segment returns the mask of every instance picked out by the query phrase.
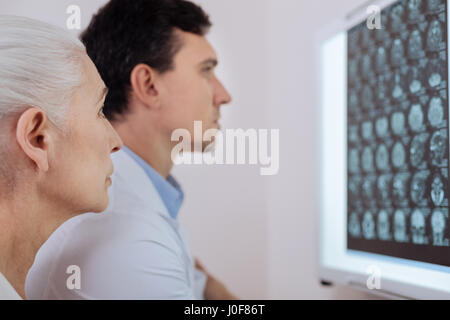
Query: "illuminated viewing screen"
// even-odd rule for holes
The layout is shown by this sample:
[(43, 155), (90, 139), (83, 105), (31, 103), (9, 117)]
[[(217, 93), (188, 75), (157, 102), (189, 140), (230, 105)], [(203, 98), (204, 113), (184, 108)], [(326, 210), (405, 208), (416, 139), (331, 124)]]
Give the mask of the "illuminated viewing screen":
[[(449, 69), (448, 65), (449, 13), (448, 3), (444, 0), (377, 0), (371, 3), (379, 5), (381, 29), (368, 29), (366, 7), (350, 8), (347, 13), (329, 24), (318, 36), (317, 47), (320, 61), (321, 153), (320, 213), (318, 217), (318, 239), (319, 243), (318, 272), (320, 279), (326, 283), (344, 284), (392, 297), (426, 299), (450, 299), (450, 228), (449, 205)], [(380, 287), (374, 291), (367, 281), (374, 275), (380, 280)]]
[(397, 1), (381, 11), (381, 24), (389, 27), (378, 30), (370, 30), (364, 22), (347, 31), (347, 142), (347, 249), (424, 262), (450, 267), (449, 197), (448, 192), (449, 158), (448, 85), (447, 11), (446, 1), (414, 1)]

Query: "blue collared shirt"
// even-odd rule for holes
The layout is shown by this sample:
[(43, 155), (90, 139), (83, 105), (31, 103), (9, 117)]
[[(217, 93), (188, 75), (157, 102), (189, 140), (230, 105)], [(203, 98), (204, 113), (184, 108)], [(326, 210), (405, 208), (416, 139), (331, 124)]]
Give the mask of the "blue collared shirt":
[(166, 179), (157, 172), (146, 162), (140, 157), (128, 148), (125, 146), (123, 146), (123, 150), (135, 160), (144, 171), (155, 187), (158, 192), (170, 215), (173, 219), (177, 218), (180, 208), (184, 199), (184, 194), (181, 187), (175, 179), (170, 175)]

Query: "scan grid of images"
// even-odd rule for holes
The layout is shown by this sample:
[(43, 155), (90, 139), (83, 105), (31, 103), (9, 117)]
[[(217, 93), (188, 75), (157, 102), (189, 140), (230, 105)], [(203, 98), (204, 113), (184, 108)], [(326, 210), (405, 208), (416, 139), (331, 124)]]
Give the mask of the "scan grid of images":
[(389, 248), (389, 244), (399, 243), (412, 246), (449, 247), (448, 172), (449, 165), (448, 130), (447, 5), (445, 0), (405, 0), (396, 2), (381, 12), (381, 29), (369, 29), (365, 21), (348, 31), (348, 173), (347, 177), (348, 195), (348, 248), (352, 250), (352, 242), (359, 239), (386, 243), (385, 248)]

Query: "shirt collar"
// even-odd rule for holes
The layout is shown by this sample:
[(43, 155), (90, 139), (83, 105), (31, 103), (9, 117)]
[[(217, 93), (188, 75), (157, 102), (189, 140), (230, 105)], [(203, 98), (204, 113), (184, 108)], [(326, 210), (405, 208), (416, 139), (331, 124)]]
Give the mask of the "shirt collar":
[(168, 178), (166, 179), (157, 172), (146, 162), (140, 157), (128, 148), (125, 146), (123, 146), (123, 150), (135, 160), (138, 164), (144, 171), (155, 187), (159, 194), (170, 215), (174, 219), (178, 218), (177, 217), (184, 198), (184, 194), (179, 184), (174, 177), (169, 174)]

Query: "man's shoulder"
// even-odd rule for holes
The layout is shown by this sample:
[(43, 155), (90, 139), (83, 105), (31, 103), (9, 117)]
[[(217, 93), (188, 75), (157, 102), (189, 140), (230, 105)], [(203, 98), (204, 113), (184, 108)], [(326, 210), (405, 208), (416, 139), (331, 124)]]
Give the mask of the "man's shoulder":
[(170, 223), (163, 214), (157, 212), (151, 208), (137, 206), (135, 207), (122, 208), (118, 207), (110, 208), (101, 213), (87, 213), (71, 218), (62, 225), (54, 232), (41, 249), (46, 248), (56, 255), (58, 251), (65, 251), (70, 253), (69, 247), (81, 248), (91, 251), (108, 247), (122, 245), (135, 241), (155, 241), (170, 242), (173, 235), (173, 229)]
[[(113, 280), (118, 275), (132, 277), (135, 269), (138, 270), (144, 262), (158, 268), (165, 268), (165, 262), (178, 263), (182, 261), (182, 251), (170, 226), (165, 219), (154, 214), (150, 214), (147, 218), (141, 214), (133, 214), (107, 211), (99, 214), (90, 213), (75, 217), (68, 221), (55, 231), (39, 251), (27, 279), (27, 293), (32, 298), (47, 298), (54, 295), (58, 292), (65, 292), (65, 280), (68, 276), (67, 271), (69, 266), (77, 266), (83, 274), (86, 281), (96, 284), (103, 279)], [(84, 294), (88, 294), (90, 290), (87, 290)]]

